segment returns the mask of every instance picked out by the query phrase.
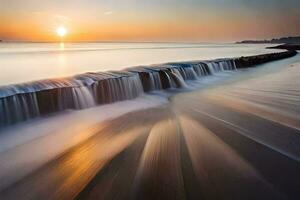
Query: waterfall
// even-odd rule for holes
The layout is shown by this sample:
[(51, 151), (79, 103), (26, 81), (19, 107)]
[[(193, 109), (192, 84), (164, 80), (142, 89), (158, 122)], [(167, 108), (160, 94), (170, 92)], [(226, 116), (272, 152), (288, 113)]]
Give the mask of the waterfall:
[(200, 63), (193, 66), (194, 70), (196, 73), (198, 77), (209, 75), (208, 65), (205, 63)]
[(171, 72), (172, 79), (173, 79), (176, 85), (176, 87), (181, 88), (186, 88), (187, 86), (184, 80), (180, 74), (179, 72), (179, 74), (174, 72)]
[(87, 87), (74, 87), (76, 88), (72, 88), (72, 93), (74, 101), (75, 107), (75, 109), (83, 109), (91, 107), (96, 105), (94, 98), (92, 94)]
[(237, 68), (236, 64), (234, 60), (231, 60), (233, 68), (233, 70), (237, 70)]
[(34, 93), (30, 93), (26, 94), (21, 94), (13, 96), (10, 96), (6, 98), (1, 98), (0, 101), (0, 126), (2, 125), (11, 124), (15, 122), (16, 121), (22, 121), (39, 115), (39, 109), (37, 103), (37, 99)]
[(93, 84), (93, 88), (92, 90), (94, 94), (92, 95), (94, 96), (96, 100), (95, 101), (99, 104), (111, 103), (122, 100), (132, 99), (138, 96), (143, 93), (143, 86), (141, 82), (141, 80), (137, 74), (134, 74), (130, 76), (117, 77), (99, 80)]
[(193, 67), (188, 67), (184, 68), (184, 69), (186, 73), (188, 81), (189, 80), (196, 80), (198, 76), (197, 75), (197, 74), (194, 69)]
[(172, 85), (173, 87), (176, 86), (175, 82), (173, 81), (172, 80), (169, 74), (168, 70), (164, 69), (164, 70), (159, 71), (160, 81), (161, 79), (162, 88), (165, 89), (172, 88)]
[(155, 90), (160, 90), (162, 89), (162, 85), (159, 74), (158, 72), (153, 72), (155, 73), (151, 73), (151, 77), (152, 77), (154, 82), (153, 83), (154, 87), (152, 88)]
[(224, 61), (220, 61), (219, 63), (220, 67), (221, 65), (222, 71), (227, 70), (236, 70), (236, 66), (234, 61), (232, 60), (222, 60)]
[(212, 74), (212, 75), (216, 73), (214, 68), (213, 64), (209, 62), (208, 64), (207, 62), (207, 64), (210, 74)]
[(214, 74), (219, 72), (228, 71), (236, 70), (237, 69), (234, 60), (230, 59), (225, 59), (227, 60), (219, 60), (206, 62), (206, 64), (208, 67), (209, 72), (210, 74)]

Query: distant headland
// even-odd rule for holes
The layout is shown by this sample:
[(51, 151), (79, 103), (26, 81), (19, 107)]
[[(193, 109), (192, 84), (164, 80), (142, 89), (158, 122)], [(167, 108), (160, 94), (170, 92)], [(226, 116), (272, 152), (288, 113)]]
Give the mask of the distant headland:
[(235, 43), (242, 44), (265, 44), (263, 43), (272, 44), (300, 44), (300, 36), (296, 36), (294, 37), (287, 37), (277, 38), (269, 40), (246, 40), (237, 42)]
[(238, 42), (235, 43), (240, 44), (280, 44), (280, 45), (269, 47), (266, 48), (271, 49), (278, 49), (295, 50), (300, 50), (300, 36), (297, 36), (293, 37), (285, 37), (268, 40), (246, 40)]

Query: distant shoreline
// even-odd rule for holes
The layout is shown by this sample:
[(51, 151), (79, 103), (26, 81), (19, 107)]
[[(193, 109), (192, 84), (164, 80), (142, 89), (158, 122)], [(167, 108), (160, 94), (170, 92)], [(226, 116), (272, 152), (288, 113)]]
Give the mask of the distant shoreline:
[(294, 50), (300, 50), (300, 36), (296, 36), (294, 37), (285, 37), (268, 40), (246, 40), (238, 42), (235, 43), (238, 44), (277, 44), (277, 46), (267, 47), (267, 49), (277, 49)]
[(245, 40), (237, 42), (235, 43), (238, 44), (300, 44), (300, 36), (296, 36), (292, 37), (287, 37), (277, 38), (269, 40)]

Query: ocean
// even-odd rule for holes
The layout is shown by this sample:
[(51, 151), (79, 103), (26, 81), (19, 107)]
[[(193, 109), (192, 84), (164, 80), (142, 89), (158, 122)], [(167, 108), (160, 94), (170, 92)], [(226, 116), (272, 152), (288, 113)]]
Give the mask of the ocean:
[(8, 43), (2, 42), (0, 45), (0, 66), (1, 70), (0, 77), (0, 85), (5, 85), (32, 81), (51, 78), (59, 78), (89, 72), (96, 72), (121, 70), (129, 67), (179, 61), (206, 60), (220, 58), (228, 58), (253, 55), (274, 52), (279, 50), (265, 49), (270, 45), (260, 44), (253, 45), (249, 44), (218, 44), (166, 43), (14, 43), (10, 42)]
[(246, 199), (250, 197), (254, 199), (299, 199), (300, 175), (299, 171), (300, 151), (300, 55), (293, 52), (242, 58), (236, 57), (278, 52), (282, 50), (266, 49), (268, 45), (216, 44), (136, 43), (79, 43), (75, 44), (35, 43), (0, 43), (0, 50), (0, 173), (0, 199), (133, 199), (181, 199)]

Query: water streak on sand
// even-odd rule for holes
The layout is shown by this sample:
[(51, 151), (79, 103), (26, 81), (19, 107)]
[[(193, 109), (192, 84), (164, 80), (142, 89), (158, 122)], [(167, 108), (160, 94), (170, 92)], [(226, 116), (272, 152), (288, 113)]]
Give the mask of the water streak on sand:
[[(129, 74), (139, 72), (138, 80), (141, 87), (141, 96), (136, 99), (74, 111), (69, 110), (46, 118), (41, 118), (6, 128), (0, 136), (0, 199), (122, 199), (235, 199), (299, 199), (300, 135), (299, 127), (300, 121), (299, 95), (300, 81), (300, 58), (298, 54), (293, 58), (263, 65), (256, 69), (235, 70), (237, 66), (232, 61), (222, 60), (209, 63), (174, 63), (154, 68), (145, 67), (130, 69)], [(82, 104), (94, 106), (93, 102), (99, 102), (101, 98), (95, 100), (81, 99)], [(119, 97), (113, 93), (102, 102), (117, 101)], [(104, 83), (113, 91), (119, 85), (108, 81)], [(122, 89), (120, 96), (130, 99)], [(90, 81), (91, 74), (80, 80)], [(98, 90), (88, 90), (93, 96)], [(109, 76), (121, 73), (101, 74)], [(88, 88), (89, 84), (83, 84), (83, 88)], [(134, 92), (137, 87), (133, 88), (128, 88)]]

